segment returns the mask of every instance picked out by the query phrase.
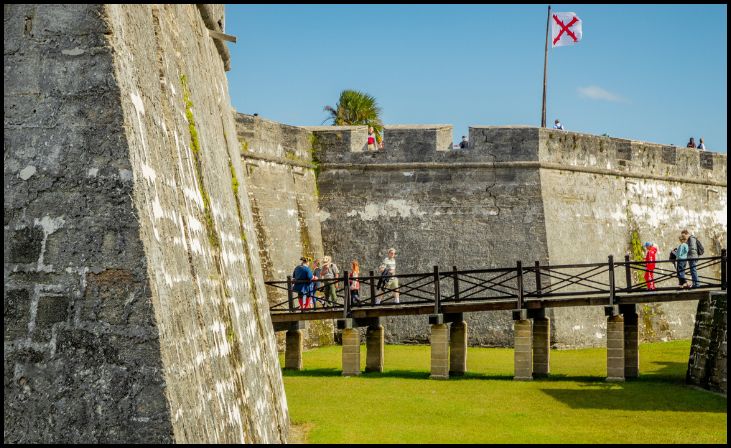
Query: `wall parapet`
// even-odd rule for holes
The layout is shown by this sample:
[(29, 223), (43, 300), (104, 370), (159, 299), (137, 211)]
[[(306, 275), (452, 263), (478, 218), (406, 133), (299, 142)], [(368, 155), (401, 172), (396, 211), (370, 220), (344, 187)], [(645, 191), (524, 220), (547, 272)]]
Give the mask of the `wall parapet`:
[(256, 116), (239, 113), (234, 113), (239, 144), (242, 156), (246, 158), (269, 161), (311, 168), (313, 167), (312, 163), (313, 133), (301, 127), (287, 125)]
[(625, 139), (526, 126), (474, 126), (469, 128), (469, 145), (467, 149), (452, 149), (452, 125), (393, 125), (384, 127), (384, 151), (368, 151), (366, 147), (367, 131), (366, 126), (331, 126), (305, 127), (315, 135), (320, 161), (330, 167), (428, 163), (437, 164), (473, 164), (517, 162), (539, 162), (539, 168), (562, 169), (651, 178), (674, 181), (688, 181), (726, 186), (726, 154)]

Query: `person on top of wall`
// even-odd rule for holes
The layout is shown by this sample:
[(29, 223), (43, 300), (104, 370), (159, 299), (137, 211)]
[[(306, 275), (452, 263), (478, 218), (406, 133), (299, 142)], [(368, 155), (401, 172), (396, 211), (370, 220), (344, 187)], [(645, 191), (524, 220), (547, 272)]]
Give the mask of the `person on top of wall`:
[(460, 149), (467, 149), (469, 144), (466, 136), (462, 136), (462, 140), (459, 145)]
[(655, 263), (656, 259), (657, 247), (650, 242), (645, 242), (644, 247), (646, 254), (644, 259), (647, 263), (645, 265), (645, 270), (644, 277), (646, 284), (648, 290), (655, 290), (656, 288), (654, 281), (654, 275)]
[(339, 270), (336, 264), (332, 262), (330, 256), (324, 256), (322, 260), (321, 278), (325, 280), (325, 300), (330, 302), (330, 306), (336, 304), (337, 298), (337, 281), (335, 280), (339, 275)]
[[(378, 269), (381, 274), (381, 279), (379, 279), (379, 288), (383, 290), (387, 289), (393, 291), (394, 303), (400, 303), (400, 295), (398, 278), (395, 276), (396, 272), (396, 252), (395, 248), (390, 248), (388, 251), (388, 255), (381, 264)], [(376, 304), (381, 303), (377, 299)]]
[(377, 145), (376, 134), (375, 136), (374, 128), (371, 126), (368, 127), (367, 147), (369, 151), (374, 151), (378, 150)]
[(704, 143), (703, 137), (701, 137), (697, 148), (698, 149), (702, 151), (706, 150), (706, 147)]
[(554, 127), (552, 128), (560, 130), (564, 130), (564, 128), (562, 124), (560, 123), (559, 119), (556, 119), (554, 123)]
[(350, 297), (354, 303), (358, 303), (360, 300), (359, 291), (360, 293), (360, 286), (359, 277), (360, 275), (359, 264), (357, 260), (353, 260), (351, 263), (351, 271), (349, 275), (350, 278), (349, 281)]
[(697, 271), (697, 267), (698, 257), (703, 254), (704, 250), (702, 245), (694, 234), (692, 234), (685, 228), (680, 234), (685, 236), (687, 240), (688, 250), (688, 257), (692, 282), (691, 288), (695, 288), (699, 287), (699, 281)]
[(686, 289), (692, 286), (688, 284), (685, 275), (685, 271), (688, 254), (689, 250), (687, 242), (687, 238), (682, 232), (679, 238), (680, 244), (677, 251), (677, 273), (679, 281), (680, 286), (682, 289)]
[(688, 148), (696, 148), (696, 145), (693, 137), (690, 137), (689, 141), (686, 146)]
[[(308, 265), (310, 261), (305, 257), (300, 258), (301, 264), (295, 268), (292, 276), (294, 280), (294, 290), (298, 295), (299, 309), (311, 308), (311, 303), (310, 299), (312, 290), (311, 285), (313, 278), (313, 273)], [(306, 300), (303, 302), (306, 297)]]

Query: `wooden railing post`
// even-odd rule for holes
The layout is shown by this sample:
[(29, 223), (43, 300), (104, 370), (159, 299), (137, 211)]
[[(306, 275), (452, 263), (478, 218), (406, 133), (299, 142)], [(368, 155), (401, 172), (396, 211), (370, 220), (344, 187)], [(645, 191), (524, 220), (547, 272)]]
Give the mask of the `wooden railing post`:
[(454, 294), (454, 298), (456, 302), (459, 302), (459, 283), (457, 267), (453, 265), (453, 280)]
[(289, 310), (294, 311), (293, 295), (292, 282), (291, 276), (287, 276), (287, 294)]
[(726, 291), (727, 287), (727, 250), (722, 248), (721, 253), (721, 289)]
[[(629, 293), (632, 289), (631, 269), (630, 266), (630, 258), (629, 254), (625, 254), (625, 266), (626, 288)], [(645, 269), (647, 269), (647, 267), (645, 264)]]
[(344, 301), (343, 318), (348, 318), (350, 311), (350, 291), (349, 282), (348, 271), (343, 271), (343, 281), (344, 289), (343, 287)]
[(614, 306), (615, 302), (615, 281), (614, 262), (613, 255), (608, 255), (609, 280), (609, 284), (610, 288), (609, 297), (610, 306)]
[(540, 270), (540, 265), (539, 261), (535, 261), (536, 284), (536, 293), (537, 297), (540, 297), (542, 293), (541, 275)]
[(517, 281), (518, 295), (517, 308), (518, 310), (522, 309), (523, 305), (523, 298), (524, 300), (523, 293), (524, 295), (523, 286), (523, 281), (522, 262), (517, 260), (517, 267), (516, 265), (517, 273)]
[(440, 297), (440, 289), (439, 274), (439, 270), (438, 266), (434, 266), (433, 270), (434, 279), (435, 299), (435, 303), (434, 314), (440, 314), (441, 310)]
[(370, 281), (371, 305), (373, 306), (377, 305), (376, 304), (376, 295), (375, 282), (375, 278), (374, 271), (370, 270), (372, 271), (369, 271)]

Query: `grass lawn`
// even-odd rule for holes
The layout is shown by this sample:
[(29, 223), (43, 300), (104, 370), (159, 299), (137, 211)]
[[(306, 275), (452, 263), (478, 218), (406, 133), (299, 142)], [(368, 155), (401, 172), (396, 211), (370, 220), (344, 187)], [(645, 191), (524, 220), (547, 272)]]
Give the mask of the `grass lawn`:
[[(341, 377), (341, 347), (333, 346), (304, 352), (304, 371), (284, 371), (284, 381), (295, 440), (316, 443), (727, 443), (727, 400), (724, 396), (684, 386), (690, 340), (640, 345), (640, 378), (622, 383), (606, 383), (606, 349), (551, 351), (551, 376), (545, 380), (512, 381), (513, 349), (468, 348), (468, 375), (447, 380), (429, 380), (430, 346), (385, 346), (384, 373), (362, 374), (358, 377)], [(361, 347), (361, 363), (365, 365), (365, 348)]]

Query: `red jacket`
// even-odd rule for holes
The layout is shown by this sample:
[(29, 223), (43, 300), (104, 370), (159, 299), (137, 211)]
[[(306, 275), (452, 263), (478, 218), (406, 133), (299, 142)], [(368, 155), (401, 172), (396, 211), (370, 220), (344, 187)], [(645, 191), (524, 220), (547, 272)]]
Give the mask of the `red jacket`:
[(646, 258), (645, 256), (645, 261), (649, 263), (646, 264), (646, 269), (650, 270), (654, 270), (655, 268), (655, 264), (657, 249), (655, 246), (651, 246), (647, 251)]

